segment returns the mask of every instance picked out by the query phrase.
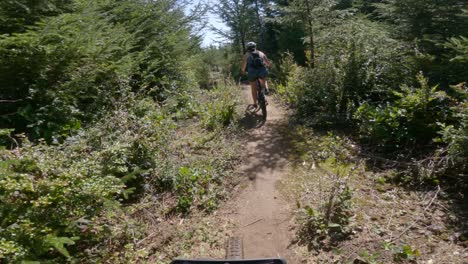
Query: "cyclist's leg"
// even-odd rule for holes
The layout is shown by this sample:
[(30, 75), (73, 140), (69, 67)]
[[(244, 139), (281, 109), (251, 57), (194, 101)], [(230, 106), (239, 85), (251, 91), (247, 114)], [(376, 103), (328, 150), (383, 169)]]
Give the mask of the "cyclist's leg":
[(264, 99), (267, 106), (268, 104), (268, 100), (266, 99), (267, 91), (266, 92), (267, 86), (267, 82), (265, 78), (263, 77), (264, 78), (259, 77), (258, 79), (261, 87), (264, 88), (265, 88), (264, 93)]
[(257, 85), (256, 81), (250, 81), (251, 90), (252, 94), (253, 102), (254, 105), (257, 105)]
[(266, 82), (265, 78), (258, 78), (261, 86), (262, 88), (266, 87)]
[(267, 89), (268, 87), (267, 85), (266, 78), (268, 75), (268, 71), (265, 67), (264, 69), (261, 69), (258, 74), (258, 78), (260, 82), (261, 87)]
[(255, 70), (251, 69), (249, 69), (248, 72), (248, 79), (250, 83), (252, 95), (253, 103), (255, 105), (257, 105), (257, 81), (256, 83), (257, 77), (257, 73)]

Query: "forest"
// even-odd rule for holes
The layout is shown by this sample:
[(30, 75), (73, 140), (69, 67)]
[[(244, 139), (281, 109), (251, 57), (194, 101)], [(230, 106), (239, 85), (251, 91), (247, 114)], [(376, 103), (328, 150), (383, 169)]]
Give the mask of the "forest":
[[(408, 181), (427, 182), (450, 178), (456, 182), (466, 184), (467, 158), (467, 90), (468, 66), (467, 62), (468, 4), (464, 1), (453, 1), (353, 0), (306, 0), (302, 1), (222, 1), (214, 7), (231, 30), (221, 33), (231, 41), (231, 54), (244, 54), (246, 40), (254, 40), (275, 63), (270, 73), (275, 93), (295, 111), (294, 118), (308, 126), (324, 129), (341, 128), (358, 140), (365, 151), (374, 156), (390, 159), (395, 162), (412, 160), (415, 168), (424, 167), (424, 171), (414, 172)], [(234, 57), (231, 72), (236, 79), (240, 74)]]
[[(242, 123), (245, 105), (238, 86), (247, 79), (241, 73), (241, 62), (248, 41), (254, 41), (273, 63), (268, 78), (272, 99), (289, 111), (288, 120), (295, 127), (286, 132), (302, 163), (321, 164), (330, 177), (329, 200), (320, 201), (293, 184), (285, 189), (294, 189), (298, 211), (294, 212), (297, 242), (307, 246), (307, 254), (322, 256), (320, 252), (339, 252), (332, 250), (361, 230), (350, 224), (358, 213), (358, 186), (352, 186), (350, 178), (372, 174), (372, 188), (383, 193), (391, 189), (413, 191), (436, 196), (421, 210), (427, 212), (436, 198), (454, 214), (444, 234), (456, 234), (453, 244), (466, 250), (468, 239), (468, 1), (462, 0), (222, 0), (196, 4), (181, 0), (1, 0), (0, 5), (0, 263), (168, 263), (172, 257), (189, 254), (200, 240), (209, 248), (223, 248), (224, 232), (212, 230), (212, 217), (233, 195), (231, 191), (243, 184), (235, 172), (243, 160), (243, 141), (247, 133)], [(398, 245), (392, 240), (383, 244), (390, 257), (367, 251), (354, 260), (322, 263), (415, 263), (423, 252), (406, 244)], [(224, 40), (203, 48), (202, 28), (214, 31)], [(207, 14), (216, 14), (228, 29), (209, 28)], [(295, 171), (298, 179), (311, 171)], [(463, 255), (450, 263), (462, 263)]]

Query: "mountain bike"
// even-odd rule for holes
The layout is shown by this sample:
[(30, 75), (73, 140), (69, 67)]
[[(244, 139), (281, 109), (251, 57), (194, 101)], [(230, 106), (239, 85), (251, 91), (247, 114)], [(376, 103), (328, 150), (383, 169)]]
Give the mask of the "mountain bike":
[(257, 100), (261, 109), (263, 118), (263, 120), (266, 120), (267, 118), (267, 107), (266, 109), (267, 104), (265, 92), (265, 87), (261, 87), (261, 82), (260, 84), (259, 78), (256, 79), (257, 91)]
[(171, 264), (287, 264), (286, 260), (275, 258), (253, 259), (243, 259), (243, 243), (241, 238), (237, 237), (232, 237), (227, 241), (226, 252), (226, 259), (219, 260), (209, 259), (176, 259), (171, 262)]

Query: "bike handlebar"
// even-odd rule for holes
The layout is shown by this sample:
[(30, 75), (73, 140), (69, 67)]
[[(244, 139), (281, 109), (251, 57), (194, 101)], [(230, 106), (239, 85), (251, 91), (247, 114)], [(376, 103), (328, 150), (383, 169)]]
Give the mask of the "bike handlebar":
[(171, 262), (171, 264), (287, 264), (286, 260), (280, 259), (256, 259), (236, 260), (202, 260), (204, 259), (196, 260), (180, 259), (176, 259)]

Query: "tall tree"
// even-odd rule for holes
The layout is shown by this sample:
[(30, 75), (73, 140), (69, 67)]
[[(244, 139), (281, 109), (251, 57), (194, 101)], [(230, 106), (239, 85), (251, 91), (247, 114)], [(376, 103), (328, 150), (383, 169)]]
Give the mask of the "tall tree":
[(27, 29), (25, 28), (32, 25), (42, 18), (50, 16), (54, 16), (62, 13), (71, 11), (73, 8), (73, 0), (2, 0), (0, 3), (0, 34), (6, 33), (23, 32)]
[(254, 8), (252, 8), (251, 2), (246, 0), (221, 0), (218, 4), (214, 6), (214, 13), (219, 15), (223, 22), (229, 27), (229, 31), (222, 31), (218, 29), (215, 29), (217, 32), (226, 38), (233, 41), (233, 45), (238, 47), (240, 53), (246, 53), (245, 42), (248, 40), (253, 39), (252, 36), (255, 36), (256, 17)]
[(411, 1), (403, 0), (386, 0), (381, 3), (375, 4), (378, 8), (378, 13), (389, 21), (397, 26), (402, 37), (410, 39), (422, 39), (428, 37), (433, 39), (444, 40), (449, 37), (459, 35), (463, 35), (468, 33), (468, 20), (463, 15), (464, 10), (468, 9), (468, 1), (464, 0), (415, 0)]
[(255, 11), (257, 19), (257, 24), (259, 32), (259, 41), (260, 45), (259, 45), (261, 49), (264, 49), (265, 45), (265, 29), (263, 21), (261, 14), (261, 6), (259, 2), (259, 0), (253, 0), (255, 8)]
[(310, 67), (314, 68), (316, 59), (316, 41), (315, 39), (316, 31), (320, 29), (325, 25), (329, 25), (331, 21), (335, 17), (333, 8), (337, 5), (335, 0), (297, 0), (291, 2), (287, 9), (289, 19), (296, 20), (300, 20), (304, 26), (305, 31), (307, 35), (304, 40), (308, 47), (308, 63)]

